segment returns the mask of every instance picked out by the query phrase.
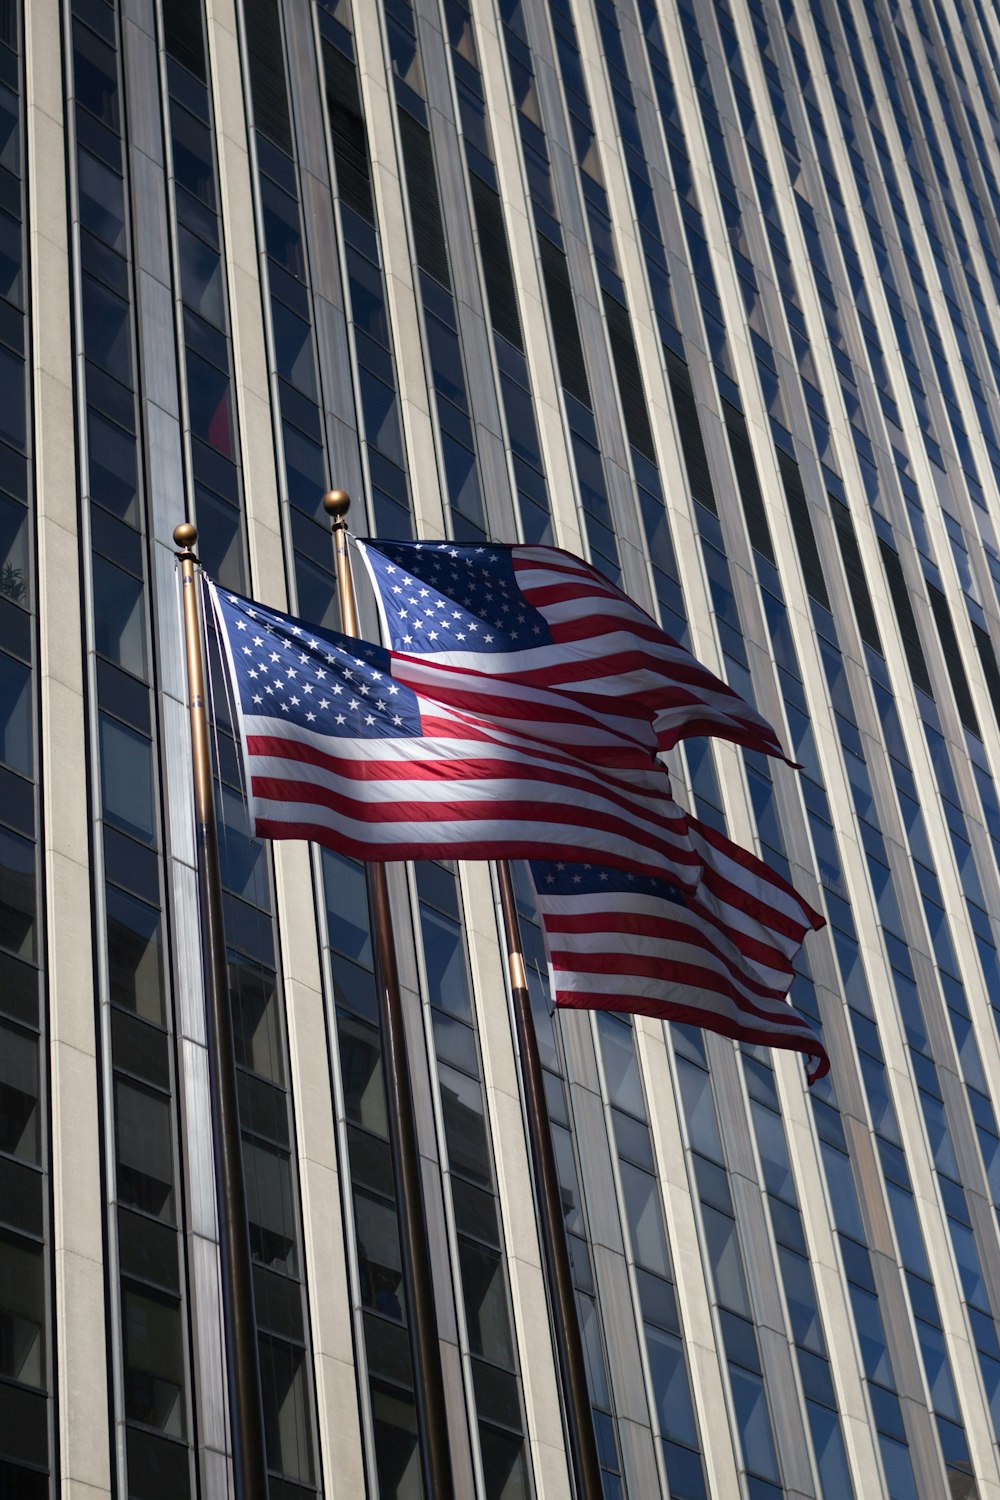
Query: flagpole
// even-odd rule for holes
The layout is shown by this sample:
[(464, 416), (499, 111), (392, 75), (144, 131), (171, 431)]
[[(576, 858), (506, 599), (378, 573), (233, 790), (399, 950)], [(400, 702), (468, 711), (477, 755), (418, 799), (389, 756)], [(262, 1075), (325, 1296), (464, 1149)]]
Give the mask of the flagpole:
[[(372, 861), (365, 866), (371, 905), (377, 964), (382, 1069), (386, 1098), (388, 1134), (397, 1193), (397, 1211), (425, 1500), (451, 1500), (454, 1495), (443, 1376), (422, 1185), (420, 1160), (385, 865)], [(344, 490), (330, 490), (322, 499), (331, 522), (343, 633), (357, 638), (360, 634), (349, 556), (346, 518), (351, 500)]]
[(223, 907), (207, 704), (205, 660), (194, 547), (198, 538), (195, 526), (185, 521), (172, 532), (181, 570), (195, 800), (201, 927), (205, 961), (208, 1056), (220, 1246), (223, 1316), (230, 1415), (235, 1500), (268, 1500), (267, 1466), (256, 1334), (247, 1207), (238, 1108), (236, 1071), (223, 921)]
[(508, 860), (497, 860), (497, 867), (529, 1140), (541, 1226), (545, 1269), (563, 1390), (570, 1449), (578, 1500), (601, 1500), (603, 1488), (587, 1381), (585, 1358), (569, 1255), (541, 1061), (528, 987), (513, 884)]

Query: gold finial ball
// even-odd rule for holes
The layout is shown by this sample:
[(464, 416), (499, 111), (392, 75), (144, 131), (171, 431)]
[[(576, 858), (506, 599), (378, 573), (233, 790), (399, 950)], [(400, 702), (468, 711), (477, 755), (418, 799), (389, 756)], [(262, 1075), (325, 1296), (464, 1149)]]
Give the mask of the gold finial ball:
[(193, 548), (197, 540), (197, 528), (192, 522), (184, 522), (175, 527), (173, 534), (173, 541), (178, 548), (187, 549)]
[(342, 522), (346, 517), (350, 504), (350, 495), (342, 489), (332, 489), (324, 494), (322, 504), (332, 523)]

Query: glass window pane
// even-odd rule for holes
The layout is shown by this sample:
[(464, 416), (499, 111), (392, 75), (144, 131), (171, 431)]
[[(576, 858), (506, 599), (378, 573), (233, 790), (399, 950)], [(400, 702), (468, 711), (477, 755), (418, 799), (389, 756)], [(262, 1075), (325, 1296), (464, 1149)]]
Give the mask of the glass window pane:
[(38, 1163), (39, 1134), (38, 1091), (38, 1044), (35, 1036), (10, 1026), (0, 1025), (0, 1150), (19, 1159), (33, 1163)]
[(479, 1434), (487, 1500), (529, 1500), (530, 1492), (523, 1438), (480, 1423)]
[(577, 1293), (577, 1298), (588, 1378), (588, 1388), (592, 1404), (610, 1410), (610, 1398), (607, 1383), (599, 1316), (594, 1298)]
[(183, 300), (187, 306), (216, 327), (225, 330), (225, 312), (220, 257), (217, 251), (182, 226), (178, 226), (178, 250)]
[(373, 962), (368, 913), (367, 890), (363, 865), (324, 848), (322, 854), (327, 913), (331, 945), (347, 956), (370, 968)]
[(289, 1159), (286, 1154), (244, 1138), (243, 1153), (251, 1247), (254, 1258), (265, 1266), (294, 1275), (298, 1272), (296, 1241), (297, 1236), (292, 1191)]
[(123, 183), (120, 176), (86, 150), (79, 149), (77, 155), (80, 218), (82, 225), (109, 247), (123, 253), (125, 245)]
[(21, 957), (31, 960), (36, 959), (35, 942), (36, 889), (35, 849), (32, 843), (0, 826), (0, 945)]
[(33, 776), (33, 726), (30, 667), (0, 651), (0, 762), (28, 777)]
[(465, 959), (460, 926), (422, 904), (421, 909), (421, 924), (429, 997), (432, 1003), (464, 1019), (471, 1019)]
[(132, 375), (129, 305), (126, 301), (87, 274), (82, 277), (82, 296), (86, 357), (123, 385), (130, 386)]
[(763, 1384), (760, 1377), (739, 1367), (730, 1365), (729, 1369), (738, 1426), (741, 1438), (745, 1465), (750, 1471), (775, 1482), (780, 1482)]
[(115, 52), (76, 20), (73, 26), (73, 60), (74, 90), (76, 102), (89, 110), (111, 130), (117, 132), (120, 126)]
[(662, 1210), (658, 1187), (654, 1177), (629, 1163), (620, 1162), (620, 1171), (634, 1258), (637, 1264), (664, 1277), (671, 1276), (670, 1262), (662, 1220)]
[(181, 1438), (186, 1432), (183, 1341), (179, 1304), (169, 1297), (157, 1295), (126, 1283), (123, 1288), (123, 1315), (125, 1342), (125, 1404), (127, 1417), (157, 1430)]
[(165, 1097), (145, 1091), (120, 1079), (116, 1082), (115, 1095), (118, 1194), (122, 1202), (170, 1222), (174, 1222), (173, 1165), (169, 1103)]
[(0, 1374), (22, 1384), (42, 1389), (46, 1387), (45, 1357), (45, 1278), (42, 1247), (7, 1234), (0, 1234)]
[(228, 375), (188, 349), (186, 358), (187, 378), (188, 413), (192, 433), (229, 459), (235, 459), (230, 403), (230, 385)]
[(421, 1478), (416, 1416), (412, 1394), (373, 1380), (371, 1384), (372, 1412), (380, 1494), (395, 1500), (422, 1500), (423, 1492)]
[(387, 1138), (386, 1103), (382, 1078), (379, 1036), (376, 1029), (349, 1015), (341, 1014), (338, 1019), (338, 1036), (346, 1113), (350, 1120), (365, 1127), (383, 1138)]
[(96, 649), (111, 661), (141, 679), (146, 675), (146, 633), (142, 582), (97, 554), (93, 558), (95, 633)]
[(664, 1331), (647, 1325), (646, 1330), (647, 1351), (650, 1364), (650, 1373), (661, 1433), (663, 1437), (694, 1446), (698, 1444), (697, 1429), (687, 1376), (682, 1345), (679, 1339)]
[(213, 152), (210, 132), (203, 124), (172, 100), (170, 109), (173, 167), (175, 177), (180, 184), (203, 202), (214, 208), (215, 202), (214, 181), (211, 164)]
[(317, 395), (312, 354), (311, 326), (278, 301), (273, 299), (271, 306), (277, 370), (297, 388), (314, 401)]
[(486, 1136), (480, 1083), (442, 1064), (439, 1068), (440, 1093), (451, 1169), (462, 1176), (486, 1186), (493, 1186), (489, 1150)]
[(513, 1368), (513, 1348), (507, 1308), (507, 1296), (501, 1256), (496, 1252), (463, 1239), (458, 1242), (470, 1351), (509, 1369)]
[(727, 1215), (704, 1205), (702, 1209), (708, 1252), (714, 1274), (717, 1300), (721, 1306), (750, 1318), (751, 1311), (743, 1274), (735, 1222)]
[(240, 531), (240, 520), (238, 512), (200, 485), (196, 485), (196, 508), (199, 537), (199, 553), (206, 572), (224, 587), (244, 591), (246, 587)]
[(229, 963), (230, 996), (233, 1009), (234, 1045), (237, 1061), (239, 1065), (278, 1085), (284, 1082), (283, 1053), (274, 974), (266, 968), (230, 956)]
[(678, 1056), (677, 1061), (677, 1070), (690, 1142), (693, 1148), (715, 1161), (723, 1160), (722, 1150), (710, 1080), (708, 1074), (701, 1068)]
[(313, 1463), (309, 1413), (309, 1399), (305, 1365), (305, 1350), (266, 1337), (259, 1340), (260, 1365), (268, 1468), (297, 1483), (312, 1484)]
[(365, 1306), (397, 1321), (403, 1321), (403, 1286), (396, 1210), (394, 1204), (356, 1187), (354, 1193), (355, 1222), (362, 1301)]
[(647, 1118), (636, 1057), (633, 1031), (630, 1025), (607, 1013), (597, 1012), (597, 1019), (609, 1099), (612, 1104), (629, 1112), (641, 1119)]
[(778, 1251), (793, 1337), (797, 1344), (821, 1354), (826, 1353), (810, 1268), (807, 1259), (780, 1245)]
[(135, 441), (131, 435), (108, 420), (91, 407), (87, 413), (90, 485), (91, 499), (134, 526), (137, 522), (137, 489)]
[(110, 999), (157, 1025), (163, 1022), (162, 942), (160, 913), (156, 909), (109, 884), (106, 889)]
[(23, 450), (25, 443), (25, 369), (23, 359), (0, 346), (0, 389), (4, 394), (4, 399), (0, 406), (0, 436)]
[(148, 843), (154, 842), (154, 823), (151, 748), (147, 739), (101, 713), (100, 728), (103, 810), (106, 819), (136, 837)]
[(27, 511), (24, 506), (0, 494), (0, 597), (26, 608), (30, 607), (31, 597), (28, 549)]

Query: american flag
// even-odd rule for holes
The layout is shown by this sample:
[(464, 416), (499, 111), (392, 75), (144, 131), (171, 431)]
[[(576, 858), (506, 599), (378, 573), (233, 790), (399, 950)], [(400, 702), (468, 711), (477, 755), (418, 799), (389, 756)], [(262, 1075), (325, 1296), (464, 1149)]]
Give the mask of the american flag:
[(397, 680), (392, 652), (297, 620), (209, 583), (209, 593), (224, 652), (239, 727), (251, 820), (257, 836), (307, 839), (332, 846), (359, 859), (462, 858), (473, 859), (558, 856), (652, 870), (671, 859), (689, 886), (699, 878), (699, 861), (688, 836), (686, 814), (671, 800), (667, 775), (655, 766), (594, 767), (556, 740), (537, 736), (530, 725), (515, 730), (486, 717), (440, 705)]
[[(469, 693), (490, 694), (506, 683), (525, 689), (553, 690), (608, 721), (652, 752), (668, 750), (682, 737), (713, 735), (785, 759), (774, 730), (755, 709), (660, 628), (650, 616), (587, 563), (560, 548), (520, 545), (459, 546), (446, 542), (364, 541), (358, 543), (376, 592), (387, 639), (395, 652), (424, 661), (420, 686), (441, 700), (461, 705)], [(407, 681), (415, 668), (401, 659), (398, 670)]]
[(666, 873), (657, 877), (589, 864), (532, 861), (530, 867), (548, 952), (552, 988), (556, 1006), (629, 1012), (697, 1025), (746, 1042), (803, 1051), (810, 1084), (830, 1069), (826, 1051), (811, 1022), (792, 1007), (786, 998), (793, 979), (793, 961), (806, 932), (825, 923), (790, 886), (754, 856), (692, 818), (689, 829), (702, 863), (702, 881), (692, 893)]

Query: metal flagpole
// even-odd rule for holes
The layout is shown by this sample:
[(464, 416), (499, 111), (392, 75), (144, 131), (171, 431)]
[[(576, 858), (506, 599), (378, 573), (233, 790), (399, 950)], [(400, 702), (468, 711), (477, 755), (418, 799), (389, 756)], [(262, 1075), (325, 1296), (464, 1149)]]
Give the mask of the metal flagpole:
[[(385, 867), (373, 861), (365, 866), (372, 912), (377, 963), (382, 1065), (386, 1095), (388, 1132), (397, 1197), (397, 1207), (424, 1490), (426, 1500), (452, 1500), (453, 1490), (443, 1375), (440, 1352), (414, 1111)], [(323, 496), (323, 505), (331, 521), (343, 632), (357, 638), (360, 634), (348, 550), (346, 516), (351, 501), (344, 490), (331, 490)]]
[(173, 535), (180, 564), (190, 706), (202, 937), (205, 959), (208, 1053), (221, 1259), (223, 1312), (235, 1495), (236, 1500), (268, 1500), (267, 1469), (252, 1283), (252, 1270), (238, 1108), (236, 1072), (225, 947), (221, 883), (206, 694), (206, 680), (196, 554), (197, 530), (192, 523), (176, 526)]
[(509, 864), (505, 859), (496, 861), (531, 1155), (541, 1224), (546, 1276), (562, 1381), (569, 1440), (578, 1500), (601, 1500), (603, 1488), (587, 1381), (584, 1352), (571, 1270), (540, 1057), (527, 982), (516, 904)]

